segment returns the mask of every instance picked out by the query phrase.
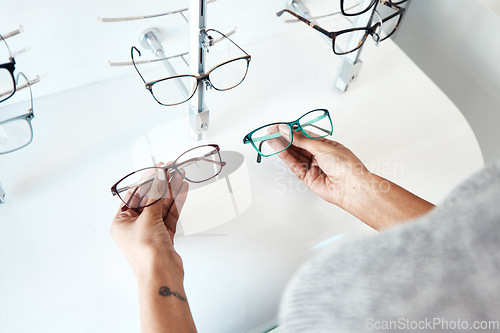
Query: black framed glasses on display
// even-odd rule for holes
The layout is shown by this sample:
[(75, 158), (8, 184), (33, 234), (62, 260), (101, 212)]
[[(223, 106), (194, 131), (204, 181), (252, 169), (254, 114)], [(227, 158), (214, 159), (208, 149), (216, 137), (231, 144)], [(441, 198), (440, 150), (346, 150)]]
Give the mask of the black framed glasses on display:
[[(18, 73), (15, 81), (16, 91), (18, 91), (16, 98), (21, 91), (25, 91), (28, 96), (23, 101), (10, 106), (8, 107), (16, 109), (14, 110), (25, 112), (20, 115), (0, 121), (0, 154), (6, 154), (20, 149), (30, 144), (33, 139), (33, 130), (31, 121), (34, 117), (33, 104), (33, 100), (30, 81), (28, 79), (23, 73)], [(1, 107), (0, 114), (5, 110)]]
[[(193, 97), (197, 89), (200, 82), (205, 81), (208, 87), (221, 91), (228, 90), (234, 88), (243, 82), (247, 74), (251, 56), (224, 34), (214, 29), (208, 29), (204, 31), (211, 35), (218, 35), (218, 38), (212, 38), (215, 40), (221, 39), (226, 39), (239, 49), (244, 55), (231, 59), (221, 63), (213, 67), (205, 73), (198, 75), (188, 74), (172, 76), (148, 82), (146, 81), (136, 65), (134, 53), (141, 57), (140, 51), (134, 46), (131, 49), (131, 56), (134, 67), (144, 83), (145, 87), (159, 104), (166, 106), (172, 106), (184, 103)], [(182, 94), (177, 85), (182, 85), (187, 88), (187, 95)]]
[[(360, 15), (366, 12), (379, 2), (379, 0), (340, 0), (340, 5), (341, 13), (345, 16), (355, 16)], [(380, 0), (381, 3), (392, 5), (399, 5), (404, 3), (408, 0), (390, 1), (392, 0)]]
[(275, 14), (279, 16), (286, 12), (294, 16), (301, 21), (307, 24), (307, 25), (332, 39), (332, 48), (334, 53), (338, 55), (344, 55), (358, 50), (364, 43), (367, 38), (370, 34), (377, 44), (380, 40), (379, 32), (382, 24), (378, 22), (371, 26), (354, 28), (331, 32), (324, 29), (318, 25), (299, 15), (287, 9), (283, 9)]
[(193, 148), (183, 153), (173, 162), (165, 166), (159, 166), (144, 168), (128, 174), (111, 187), (111, 191), (113, 196), (117, 195), (124, 204), (122, 211), (129, 209), (137, 210), (151, 205), (168, 195), (169, 182), (175, 177), (181, 177), (181, 179), (194, 183), (199, 183), (207, 181), (219, 175), (223, 167), (226, 163), (222, 161), (220, 153), (220, 147), (214, 143)]
[(260, 163), (262, 157), (268, 157), (279, 153), (289, 148), (293, 141), (293, 132), (300, 132), (307, 137), (313, 139), (323, 138), (333, 133), (333, 123), (331, 119), (329, 111), (325, 109), (316, 109), (306, 113), (296, 120), (291, 122), (278, 122), (265, 125), (258, 128), (247, 134), (243, 139), (244, 144), (251, 144), (258, 153), (257, 158), (257, 163)]
[[(4, 55), (8, 57), (9, 61), (5, 63), (0, 64), (0, 103), (8, 99), (13, 96), (16, 90), (16, 86), (14, 74), (15, 66), (15, 60), (12, 55), (10, 49), (3, 36), (0, 33), (0, 56)], [(0, 59), (1, 62), (4, 59)]]

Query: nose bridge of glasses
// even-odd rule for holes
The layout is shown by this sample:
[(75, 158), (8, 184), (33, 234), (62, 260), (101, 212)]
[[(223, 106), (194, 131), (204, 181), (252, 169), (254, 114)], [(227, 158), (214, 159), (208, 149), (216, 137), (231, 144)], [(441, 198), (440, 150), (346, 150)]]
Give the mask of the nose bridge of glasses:
[(206, 73), (200, 73), (200, 74), (197, 78), (198, 85), (200, 82), (204, 82), (205, 84), (205, 88), (206, 90), (211, 89), (213, 88), (213, 84), (211, 82), (209, 78), (210, 72)]

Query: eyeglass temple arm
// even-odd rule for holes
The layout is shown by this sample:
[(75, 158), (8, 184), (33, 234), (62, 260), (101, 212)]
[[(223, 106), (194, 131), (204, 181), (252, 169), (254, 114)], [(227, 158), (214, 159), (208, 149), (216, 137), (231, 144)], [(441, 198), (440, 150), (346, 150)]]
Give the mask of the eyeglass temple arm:
[[(18, 86), (16, 82), (16, 90), (21, 90), (26, 88), (36, 83), (40, 82), (41, 78), (38, 74), (33, 80), (29, 80), (29, 83), (26, 83)], [(0, 93), (0, 97), (13, 93), (11, 89), (10, 91), (8, 91)]]
[(332, 33), (324, 29), (305, 18), (287, 9), (283, 9), (275, 14), (279, 17), (285, 12), (286, 12), (296, 17), (296, 18), (310, 26), (312, 28), (329, 37), (332, 38)]
[(184, 161), (180, 164), (175, 167), (184, 167), (188, 164), (193, 163), (199, 161), (204, 161), (219, 165), (224, 166), (226, 165), (226, 162), (222, 161), (221, 162), (208, 159), (204, 158), (211, 155), (215, 153), (210, 153), (199, 157), (197, 157)]
[[(128, 66), (136, 64), (137, 65), (158, 62), (168, 60), (180, 57), (188, 66), (188, 63), (184, 57), (190, 53), (188, 52), (183, 52), (178, 54), (162, 58), (152, 59), (139, 60), (129, 61), (118, 62), (108, 61), (108, 65), (112, 67), (123, 66)], [(221, 33), (225, 38), (229, 40), (239, 48), (243, 52), (247, 55), (249, 54), (242, 49), (228, 37), (232, 35), (236, 32), (236, 28), (225, 34), (225, 35)], [(218, 43), (224, 39), (224, 37), (214, 40), (214, 44)], [(213, 29), (209, 29), (209, 30), (217, 31)]]
[(202, 30), (206, 33), (211, 32), (209, 31), (214, 31), (218, 33), (224, 37), (214, 40), (213, 44), (215, 44), (219, 42), (224, 38), (228, 40), (239, 49), (246, 55), (250, 55), (244, 50), (230, 38), (228, 37), (230, 36), (236, 32), (236, 30), (234, 29), (228, 33), (226, 34), (223, 33), (215, 29), (205, 29), (207, 30)]
[(131, 49), (131, 55), (132, 63), (135, 69), (141, 78), (145, 85), (146, 83), (146, 82), (142, 75), (138, 69), (135, 63), (134, 56), (134, 49), (141, 57), (141, 52), (134, 46), (132, 46)]
[(152, 63), (181, 57), (180, 58), (184, 59), (184, 55), (185, 56), (189, 54), (189, 52), (183, 52), (181, 53), (163, 58), (154, 59), (138, 60), (133, 62), (129, 61), (121, 62), (116, 62), (108, 61), (108, 65), (113, 67), (118, 66), (129, 66), (134, 64), (141, 64)]

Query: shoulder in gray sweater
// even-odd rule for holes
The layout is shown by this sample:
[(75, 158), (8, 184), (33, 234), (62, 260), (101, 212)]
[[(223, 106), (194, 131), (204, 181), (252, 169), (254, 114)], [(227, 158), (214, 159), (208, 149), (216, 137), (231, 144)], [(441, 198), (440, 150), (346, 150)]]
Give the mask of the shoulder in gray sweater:
[[(287, 286), (280, 310), (280, 332), (380, 332), (413, 330), (424, 331), (500, 332), (500, 221), (500, 161), (476, 174), (454, 190), (442, 204), (423, 217), (372, 236), (359, 239), (325, 250), (304, 264)], [(483, 330), (475, 329), (477, 325), (482, 325)]]

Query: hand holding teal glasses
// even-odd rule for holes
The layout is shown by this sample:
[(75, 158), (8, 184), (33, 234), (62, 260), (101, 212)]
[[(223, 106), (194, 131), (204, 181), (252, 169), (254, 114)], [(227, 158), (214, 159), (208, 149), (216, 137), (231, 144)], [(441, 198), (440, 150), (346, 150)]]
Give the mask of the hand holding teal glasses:
[(272, 123), (255, 129), (244, 137), (243, 142), (245, 144), (251, 143), (258, 153), (257, 159), (257, 163), (260, 163), (262, 157), (268, 157), (279, 153), (289, 148), (293, 141), (293, 132), (299, 131), (307, 137), (311, 139), (325, 138), (333, 133), (333, 124), (328, 110), (324, 109), (317, 109), (308, 112), (296, 120), (291, 122), (282, 122)]

